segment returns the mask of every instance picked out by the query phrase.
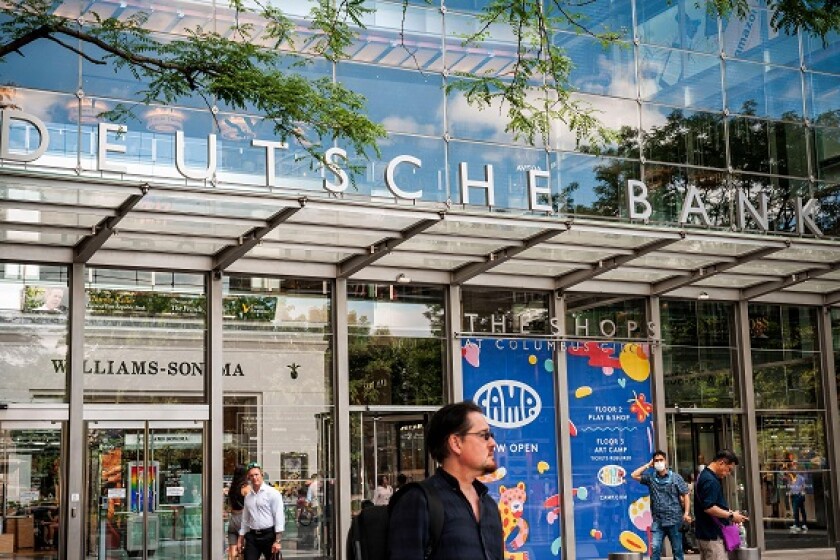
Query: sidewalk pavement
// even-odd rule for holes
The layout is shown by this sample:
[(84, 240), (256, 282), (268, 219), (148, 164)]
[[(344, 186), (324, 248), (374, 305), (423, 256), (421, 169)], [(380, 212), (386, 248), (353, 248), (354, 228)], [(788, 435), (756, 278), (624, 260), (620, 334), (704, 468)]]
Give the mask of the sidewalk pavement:
[[(821, 560), (840, 560), (835, 549), (831, 548), (822, 548), (820, 549), (791, 549), (785, 550), (763, 551), (761, 555), (762, 559), (783, 559), (787, 560), (794, 559)], [(685, 553), (686, 560), (694, 560), (699, 559), (699, 554), (695, 554)], [(664, 559), (670, 557), (662, 557)]]

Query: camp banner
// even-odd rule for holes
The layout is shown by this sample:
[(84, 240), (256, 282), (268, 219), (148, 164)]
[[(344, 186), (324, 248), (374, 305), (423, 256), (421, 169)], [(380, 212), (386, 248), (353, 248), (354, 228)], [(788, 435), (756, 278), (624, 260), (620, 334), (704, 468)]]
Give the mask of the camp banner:
[(647, 528), (652, 524), (647, 488), (630, 478), (630, 472), (649, 460), (654, 449), (654, 408), (651, 402), (650, 349), (645, 343), (589, 342), (565, 342), (569, 410), (576, 553), (578, 559), (607, 558), (611, 552), (648, 552)]
[(464, 398), (472, 400), (482, 408), (497, 442), (496, 454), (497, 470), (481, 479), (490, 489), (490, 493), (498, 502), (503, 525), (506, 560), (538, 560), (559, 558), (561, 554), (561, 520), (559, 507), (556, 422), (554, 354), (560, 343), (546, 340), (503, 338), (468, 338), (461, 341)]

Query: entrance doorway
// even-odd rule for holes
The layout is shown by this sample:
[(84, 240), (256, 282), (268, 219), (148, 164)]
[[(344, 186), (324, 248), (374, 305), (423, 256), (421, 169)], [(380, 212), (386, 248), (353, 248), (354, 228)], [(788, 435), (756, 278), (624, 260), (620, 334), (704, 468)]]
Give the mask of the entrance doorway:
[(62, 433), (61, 424), (46, 422), (1, 422), (0, 427), (0, 528), (0, 556), (11, 555), (11, 559), (37, 557), (44, 559), (58, 559), (62, 541), (60, 517), (60, 492), (62, 484), (61, 461)]
[(203, 471), (203, 429), (198, 422), (93, 422), (88, 423), (88, 477), (89, 483), (87, 524), (86, 557), (101, 560), (116, 558), (202, 559), (202, 506), (205, 494)]
[(712, 413), (699, 411), (698, 413), (669, 413), (667, 421), (668, 456), (671, 467), (689, 483), (693, 483), (701, 471), (714, 457), (718, 450), (731, 449), (741, 460), (737, 469), (725, 480), (724, 487), (728, 503), (732, 509), (746, 510), (745, 467), (742, 450), (740, 421), (738, 415), (725, 413)]
[(425, 452), (425, 429), (429, 419), (434, 410), (405, 412), (399, 411), (365, 411), (351, 411), (351, 449), (353, 460), (351, 466), (353, 473), (353, 511), (360, 509), (364, 500), (372, 500), (377, 487), (383, 476), (388, 478), (388, 484), (395, 490), (402, 474), (407, 482), (421, 480), (431, 474), (432, 466)]

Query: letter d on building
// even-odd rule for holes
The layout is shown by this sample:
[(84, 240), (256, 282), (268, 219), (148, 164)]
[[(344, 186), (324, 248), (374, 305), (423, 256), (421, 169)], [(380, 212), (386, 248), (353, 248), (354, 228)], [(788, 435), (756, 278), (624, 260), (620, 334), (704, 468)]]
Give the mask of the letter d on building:
[[(29, 162), (39, 159), (45, 152), (49, 143), (49, 137), (47, 129), (43, 122), (38, 117), (20, 111), (7, 109), (5, 110), (0, 110), (0, 159), (22, 162)], [(29, 123), (37, 129), (40, 139), (39, 144), (35, 150), (22, 153), (9, 153), (11, 122), (13, 119)]]
[[(652, 213), (652, 207), (648, 200), (648, 189), (644, 182), (630, 178), (627, 182), (628, 215), (630, 219), (638, 219), (645, 220), (649, 219)], [(636, 209), (640, 205), (645, 209), (641, 212)]]

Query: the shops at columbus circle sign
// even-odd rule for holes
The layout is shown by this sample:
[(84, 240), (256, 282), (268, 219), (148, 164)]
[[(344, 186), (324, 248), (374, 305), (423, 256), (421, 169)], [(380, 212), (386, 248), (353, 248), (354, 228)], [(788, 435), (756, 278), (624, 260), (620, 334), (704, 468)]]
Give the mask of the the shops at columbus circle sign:
[[(19, 162), (33, 162), (43, 156), (49, 145), (49, 133), (44, 123), (36, 116), (17, 110), (0, 110), (0, 160)], [(126, 173), (126, 168), (108, 155), (127, 153), (126, 144), (111, 141), (110, 137), (127, 134), (127, 126), (113, 123), (98, 123), (97, 170), (103, 172)], [(175, 134), (175, 166), (178, 173), (188, 180), (209, 180), (214, 177), (217, 168), (216, 134), (209, 134), (207, 138), (207, 165), (204, 169), (188, 168), (185, 163), (184, 133), (178, 130)], [(768, 195), (760, 193), (757, 200), (751, 200), (738, 188), (736, 202), (736, 225), (739, 230), (748, 230), (747, 217), (751, 218), (752, 228), (765, 232), (769, 230)], [(494, 171), (492, 164), (484, 164), (483, 179), (471, 178), (468, 162), (459, 162), (458, 181), (462, 204), (470, 204), (470, 192), (483, 190), (487, 206), (495, 207)], [(346, 151), (336, 146), (325, 151), (322, 187), (329, 193), (343, 193), (350, 184), (349, 176), (342, 166), (348, 157)], [(552, 212), (550, 178), (549, 171), (532, 168), (524, 170), (530, 211)], [(423, 190), (406, 191), (398, 185), (395, 177), (398, 166), (422, 167), (422, 160), (411, 155), (398, 155), (387, 163), (384, 173), (384, 184), (397, 199), (418, 200), (423, 198)], [(631, 179), (626, 184), (627, 216), (632, 220), (648, 221), (653, 212), (647, 187), (642, 181)], [(815, 222), (819, 209), (817, 200), (797, 197), (794, 202), (797, 234), (824, 235)], [(704, 202), (697, 186), (689, 185), (686, 189), (679, 217), (679, 223), (687, 223), (696, 217), (706, 226), (712, 225)], [(12, 151), (10, 147), (10, 132), (13, 120), (31, 124), (41, 136), (37, 147), (26, 152)], [(251, 146), (265, 150), (266, 174), (266, 186), (271, 187), (276, 185), (275, 164), (278, 151), (288, 150), (288, 144), (279, 141), (252, 139)]]

